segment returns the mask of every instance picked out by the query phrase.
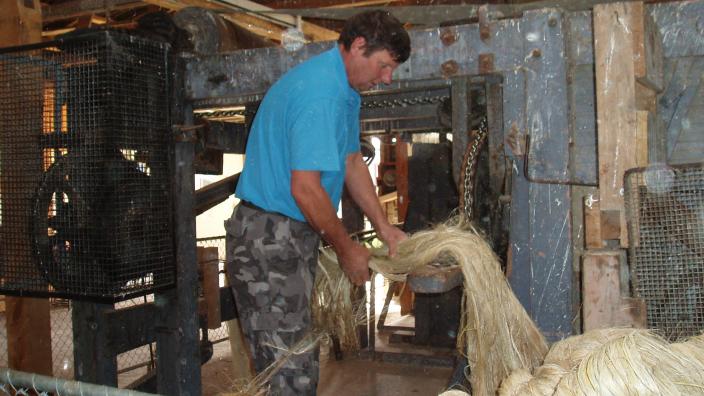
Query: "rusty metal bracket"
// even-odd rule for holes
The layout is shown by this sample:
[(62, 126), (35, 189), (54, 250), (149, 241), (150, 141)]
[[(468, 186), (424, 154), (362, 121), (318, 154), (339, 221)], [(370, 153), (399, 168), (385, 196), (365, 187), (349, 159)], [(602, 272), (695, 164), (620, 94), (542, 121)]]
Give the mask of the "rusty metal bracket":
[(172, 125), (172, 130), (174, 137), (174, 141), (179, 142), (187, 142), (194, 143), (198, 140), (198, 136), (196, 131), (206, 128), (206, 124), (199, 124), (197, 125)]

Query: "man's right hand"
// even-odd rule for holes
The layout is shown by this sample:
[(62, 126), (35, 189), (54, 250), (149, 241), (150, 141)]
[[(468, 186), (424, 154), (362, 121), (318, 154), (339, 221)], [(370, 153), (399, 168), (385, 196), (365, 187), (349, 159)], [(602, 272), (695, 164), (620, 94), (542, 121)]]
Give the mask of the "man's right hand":
[(371, 254), (367, 248), (353, 241), (343, 248), (336, 251), (340, 267), (345, 273), (353, 284), (360, 286), (370, 279), (369, 268), (369, 262)]

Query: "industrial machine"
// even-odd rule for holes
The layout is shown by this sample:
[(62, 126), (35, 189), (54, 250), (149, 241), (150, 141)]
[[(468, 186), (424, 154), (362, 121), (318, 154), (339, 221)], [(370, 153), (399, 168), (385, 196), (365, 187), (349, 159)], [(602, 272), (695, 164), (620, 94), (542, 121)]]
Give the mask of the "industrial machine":
[[(288, 69), (336, 44), (320, 41), (296, 48), (274, 47), (238, 51), (221, 43), (228, 34), (219, 27), (190, 40), (207, 40), (185, 49), (167, 42), (116, 32), (105, 31), (0, 51), (0, 292), (13, 295), (72, 298), (76, 370), (76, 380), (117, 385), (116, 355), (153, 341), (157, 343), (157, 370), (132, 387), (172, 395), (200, 393), (200, 364), (210, 356), (207, 339), (199, 334), (206, 320), (198, 311), (198, 275), (196, 267), (195, 216), (232, 195), (238, 175), (195, 191), (193, 173), (221, 173), (222, 153), (243, 153), (249, 125), (266, 90)], [(408, 176), (411, 215), (419, 228), (444, 216), (455, 193), (505, 260), (508, 282), (527, 311), (550, 342), (579, 332), (582, 198), (598, 186), (593, 31), (590, 12), (553, 8), (526, 10), (509, 15), (473, 7), (472, 24), (411, 30), (412, 58), (397, 69), (394, 83), (363, 94), (362, 130), (365, 135), (387, 136), (398, 141), (412, 141), (414, 133), (442, 133), (442, 149), (420, 146), (416, 160), (443, 162), (443, 169), (428, 169), (427, 181), (416, 185)], [(657, 302), (648, 307), (653, 326), (671, 326), (677, 334), (701, 327), (701, 266), (687, 266), (701, 259), (701, 239), (671, 233), (664, 238), (672, 250), (687, 251), (693, 261), (676, 263), (683, 281), (659, 293), (655, 269), (641, 264), (633, 265), (636, 292)], [(629, 175), (633, 186), (626, 191), (632, 210), (632, 257), (662, 258), (660, 237), (653, 232), (653, 224), (667, 223), (667, 214), (650, 223), (648, 213), (675, 209), (686, 217), (683, 223), (702, 220), (689, 216), (701, 202), (701, 185), (687, 178), (691, 171), (678, 169), (654, 173), (658, 182), (685, 185), (675, 197), (642, 187), (651, 173)], [(700, 37), (698, 22), (687, 15), (702, 15), (703, 3), (659, 4), (652, 11), (662, 30), (675, 28), (680, 39), (664, 56), (674, 61), (704, 55), (691, 37)], [(434, 293), (458, 287), (457, 278), (417, 277), (416, 291)], [(219, 290), (220, 322), (236, 317), (230, 289)], [(193, 12), (183, 19), (183, 27), (206, 26), (213, 15)], [(114, 302), (148, 294), (149, 302), (127, 309), (115, 309)], [(360, 224), (355, 212), (344, 207), (346, 225)], [(663, 103), (681, 103), (675, 87)], [(381, 178), (398, 189), (400, 177)], [(673, 295), (685, 288), (686, 299), (677, 301)], [(687, 309), (675, 312), (669, 309), (672, 302)], [(428, 334), (429, 328), (416, 328), (416, 334)], [(454, 193), (447, 185), (463, 186)], [(420, 191), (433, 183), (435, 190)]]

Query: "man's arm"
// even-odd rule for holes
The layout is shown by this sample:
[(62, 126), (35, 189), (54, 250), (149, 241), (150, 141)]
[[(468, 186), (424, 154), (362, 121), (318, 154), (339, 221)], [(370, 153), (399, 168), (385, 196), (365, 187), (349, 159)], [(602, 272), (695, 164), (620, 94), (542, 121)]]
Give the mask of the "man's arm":
[(337, 255), (340, 266), (354, 284), (361, 285), (369, 279), (368, 263), (370, 256), (369, 250), (351, 239), (337, 215), (327, 194), (320, 183), (320, 173), (316, 171), (297, 171), (292, 171), (291, 192), (299, 208), (308, 222), (321, 237), (331, 244)]
[(407, 237), (401, 230), (389, 223), (387, 218), (384, 213), (380, 204), (366, 164), (364, 162), (360, 152), (347, 155), (346, 164), (345, 184), (352, 198), (367, 216), (380, 237), (389, 246), (389, 253), (392, 257), (396, 252), (398, 243)]

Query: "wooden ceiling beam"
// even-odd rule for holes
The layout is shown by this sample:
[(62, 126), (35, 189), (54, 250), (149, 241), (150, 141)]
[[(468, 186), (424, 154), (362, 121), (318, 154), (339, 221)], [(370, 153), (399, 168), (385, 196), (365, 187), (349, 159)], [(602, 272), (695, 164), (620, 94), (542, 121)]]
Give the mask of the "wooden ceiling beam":
[(257, 35), (268, 39), (277, 43), (281, 42), (283, 33), (285, 29), (279, 25), (269, 22), (266, 20), (245, 14), (224, 14), (223, 18), (244, 29), (248, 30)]
[[(194, 6), (218, 11), (222, 17), (255, 34), (277, 42), (281, 42), (281, 36), (286, 27), (296, 26), (296, 19), (294, 16), (270, 14), (264, 16), (257, 13), (274, 9), (246, 0), (228, 0), (224, 2), (214, 2), (207, 0), (145, 0), (145, 2), (164, 8), (177, 11), (188, 6)], [(339, 34), (335, 31), (329, 30), (314, 24), (303, 21), (302, 28), (304, 35), (312, 41), (336, 40)]]
[(104, 13), (115, 10), (116, 11), (134, 8), (145, 5), (142, 1), (138, 0), (73, 0), (53, 5), (46, 5), (42, 6), (42, 19), (43, 23), (47, 23), (79, 17), (96, 13)]
[(364, 1), (360, 1), (347, 3), (343, 3), (327, 6), (321, 8), (350, 8), (370, 6), (384, 6), (388, 5), (402, 1), (403, 0), (368, 0)]
[[(229, 21), (259, 36), (278, 43), (281, 39), (284, 28), (263, 18), (249, 15), (244, 13), (207, 0), (144, 0), (148, 3), (168, 10), (177, 11), (187, 7), (198, 7), (217, 11), (220, 16)], [(234, 11), (229, 13), (226, 11)]]
[[(289, 15), (282, 15), (270, 12), (275, 11), (273, 8), (248, 0), (219, 0), (222, 2), (237, 8), (243, 11), (255, 13), (255, 16), (266, 19), (271, 19), (271, 21), (278, 24), (282, 24), (288, 27), (294, 27), (298, 26), (296, 17)], [(336, 32), (302, 20), (301, 28), (305, 36), (310, 38), (313, 41), (317, 41), (336, 40), (340, 34)], [(265, 15), (257, 15), (257, 13), (262, 13), (265, 12)]]

